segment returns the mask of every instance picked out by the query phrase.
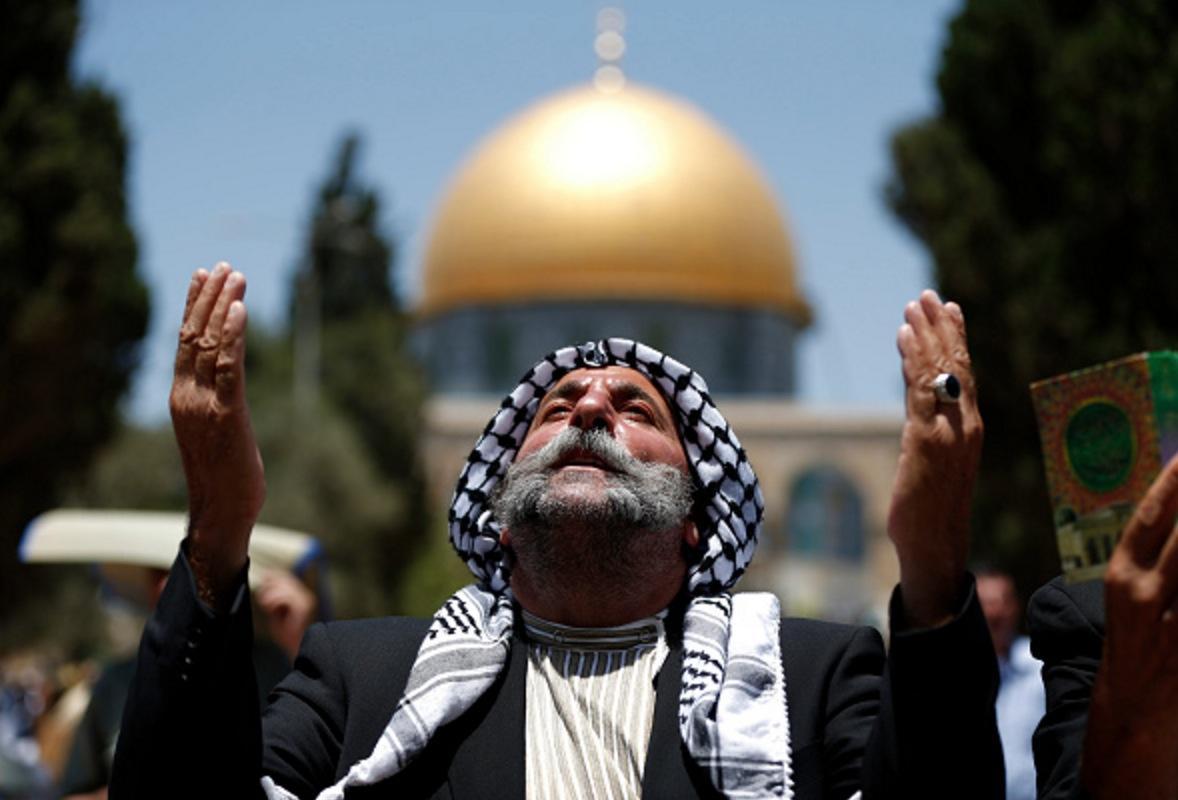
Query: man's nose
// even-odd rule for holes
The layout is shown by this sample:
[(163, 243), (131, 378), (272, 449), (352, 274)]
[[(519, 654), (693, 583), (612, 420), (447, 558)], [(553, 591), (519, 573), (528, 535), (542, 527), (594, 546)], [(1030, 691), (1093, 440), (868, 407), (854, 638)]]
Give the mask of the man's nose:
[(607, 395), (601, 391), (590, 389), (578, 399), (573, 409), (570, 421), (570, 425), (586, 431), (600, 428), (612, 433), (615, 419), (614, 411)]

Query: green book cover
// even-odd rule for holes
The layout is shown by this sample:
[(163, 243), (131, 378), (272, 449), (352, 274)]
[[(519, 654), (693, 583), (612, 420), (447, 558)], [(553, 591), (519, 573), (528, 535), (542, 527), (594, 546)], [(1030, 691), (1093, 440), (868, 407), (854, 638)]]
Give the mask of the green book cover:
[(1033, 383), (1031, 391), (1039, 428), (1056, 534), (1064, 575), (1071, 582), (1100, 578), (1127, 519), (1164, 464), (1178, 451), (1178, 352), (1163, 351), (1140, 354)]

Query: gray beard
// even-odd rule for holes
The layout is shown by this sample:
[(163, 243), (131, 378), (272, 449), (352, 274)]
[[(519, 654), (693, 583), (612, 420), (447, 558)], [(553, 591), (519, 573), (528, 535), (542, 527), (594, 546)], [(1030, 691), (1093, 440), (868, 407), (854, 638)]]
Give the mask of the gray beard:
[[(690, 477), (670, 465), (644, 462), (636, 458), (602, 429), (584, 431), (570, 427), (538, 451), (510, 467), (491, 501), (496, 519), (511, 532), (515, 561), (527, 563), (531, 578), (555, 586), (567, 581), (587, 579), (602, 590), (641, 579), (651, 570), (665, 570), (670, 560), (682, 559), (681, 529), (692, 509), (693, 487)], [(591, 453), (609, 467), (604, 491), (587, 491), (581, 484), (601, 481), (601, 475), (562, 475), (559, 484), (554, 483), (555, 465), (569, 453), (578, 450)]]

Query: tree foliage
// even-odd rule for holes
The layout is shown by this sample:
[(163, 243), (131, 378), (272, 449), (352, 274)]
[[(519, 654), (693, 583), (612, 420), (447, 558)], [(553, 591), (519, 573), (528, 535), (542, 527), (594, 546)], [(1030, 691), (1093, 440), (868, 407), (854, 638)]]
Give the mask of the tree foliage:
[[(331, 173), (320, 189), (317, 204), (311, 220), (306, 258), (296, 277), (300, 290), (316, 292), (323, 321), (338, 322), (365, 311), (387, 312), (395, 310), (397, 305), (390, 278), (393, 250), (379, 230), (380, 200), (375, 190), (363, 185), (355, 175), (361, 145), (358, 134), (349, 133), (342, 139)], [(315, 289), (308, 289), (312, 281)]]
[(76, 81), (69, 68), (78, 25), (77, 3), (69, 0), (34, 3), (5, 2), (0, 17), (0, 259), (0, 457), (0, 609), (17, 612), (34, 578), (15, 564), (17, 540), (28, 519), (53, 504), (62, 484), (85, 468), (94, 450), (110, 437), (117, 422), (117, 407), (137, 363), (138, 345), (146, 330), (149, 312), (147, 291), (136, 272), (136, 242), (128, 221), (124, 183), (128, 149), (115, 98), (96, 86)]
[[(387, 613), (399, 606), (397, 582), (423, 543), (428, 525), (427, 503), (416, 448), (424, 392), (422, 379), (408, 352), (407, 320), (392, 279), (394, 249), (380, 229), (380, 202), (376, 191), (359, 180), (357, 169), (360, 141), (356, 134), (344, 136), (311, 215), (306, 254), (294, 275), (289, 340), (295, 395), (290, 411), (297, 418), (300, 437), (313, 431), (325, 441), (351, 442), (358, 451), (351, 469), (356, 476), (371, 468), (369, 497), (375, 503), (354, 508), (357, 519), (345, 520), (347, 506), (327, 495), (317, 499), (321, 514), (331, 514), (324, 532), (340, 590), (343, 614)], [(300, 461), (311, 472), (323, 469), (313, 458)]]
[(1143, 350), (1173, 347), (1178, 341), (1178, 268), (1178, 136), (1178, 8), (1159, 0), (970, 0), (951, 24), (938, 75), (941, 112), (897, 132), (892, 143), (894, 173), (887, 190), (889, 205), (933, 254), (936, 282), (943, 294), (963, 304), (987, 427), (986, 446), (974, 517), (975, 539), (983, 556), (1013, 564), (1025, 588), (1058, 571), (1050, 509), (1028, 384), (1032, 381)]

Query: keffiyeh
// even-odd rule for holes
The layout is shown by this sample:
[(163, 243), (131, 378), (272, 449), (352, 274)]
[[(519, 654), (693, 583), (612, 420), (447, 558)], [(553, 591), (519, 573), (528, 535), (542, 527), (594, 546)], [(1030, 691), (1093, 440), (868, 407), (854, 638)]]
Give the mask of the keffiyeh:
[[(506, 666), (514, 620), (508, 568), (500, 542), (500, 527), (491, 510), (491, 494), (517, 455), (542, 397), (569, 371), (615, 365), (629, 367), (644, 375), (661, 391), (674, 416), (695, 484), (695, 518), (701, 540), (687, 577), (688, 603), (683, 626), (684, 652), (679, 714), (680, 737), (694, 760), (705, 769), (716, 789), (729, 797), (791, 797), (789, 729), (778, 629), (780, 610), (775, 596), (764, 594), (727, 594), (753, 557), (764, 506), (757, 479), (734, 432), (713, 403), (702, 375), (654, 349), (628, 339), (612, 338), (555, 351), (536, 364), (504, 400), (478, 440), (461, 473), (449, 512), (450, 541), (479, 581), (453, 595), (437, 613), (412, 667), (405, 693), (371, 755), (351, 767), (342, 780), (320, 793), (320, 800), (341, 798), (346, 787), (372, 784), (397, 773), (425, 748), (433, 733), (471, 707)], [(291, 796), (267, 779), (263, 783), (271, 799)]]

